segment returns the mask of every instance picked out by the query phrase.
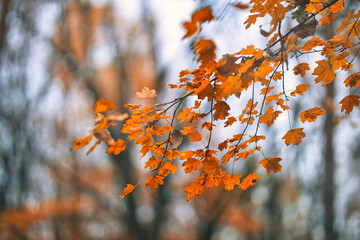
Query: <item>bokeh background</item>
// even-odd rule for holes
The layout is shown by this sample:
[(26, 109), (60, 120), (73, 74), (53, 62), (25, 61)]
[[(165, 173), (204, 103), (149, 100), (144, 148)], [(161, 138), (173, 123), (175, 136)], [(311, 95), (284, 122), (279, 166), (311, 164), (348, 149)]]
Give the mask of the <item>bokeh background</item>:
[[(245, 33), (243, 24), (249, 11), (231, 8), (229, 4), (237, 1), (144, 0), (2, 0), (0, 4), (0, 239), (162, 239), (166, 240), (247, 239), (360, 239), (360, 118), (358, 109), (349, 117), (342, 115), (336, 105), (344, 92), (339, 81), (324, 88), (314, 87), (299, 104), (305, 107), (323, 106), (330, 113), (306, 127), (307, 137), (299, 147), (284, 147), (281, 137), (285, 130), (281, 125), (267, 130), (267, 134), (274, 137), (265, 148), (273, 154), (284, 158), (282, 173), (266, 175), (262, 169), (258, 170), (261, 177), (256, 186), (244, 192), (239, 189), (229, 192), (221, 188), (208, 191), (187, 203), (183, 189), (193, 178), (184, 174), (168, 177), (164, 185), (155, 191), (139, 185), (134, 192), (123, 199), (117, 198), (126, 183), (134, 184), (145, 175), (144, 160), (140, 160), (135, 146), (130, 145), (117, 157), (105, 155), (105, 145), (99, 146), (90, 156), (86, 156), (86, 149), (70, 152), (71, 144), (74, 139), (88, 135), (87, 128), (94, 116), (92, 107), (97, 99), (103, 98), (113, 101), (122, 113), (127, 111), (122, 106), (126, 103), (142, 103), (134, 94), (145, 86), (156, 90), (159, 97), (153, 101), (162, 102), (174, 99), (174, 93), (167, 87), (167, 83), (176, 83), (179, 71), (196, 67), (191, 48), (191, 40), (181, 40), (184, 34), (181, 23), (189, 19), (194, 9), (211, 4), (217, 20), (205, 25), (201, 36), (212, 38), (218, 46), (218, 56), (237, 51), (249, 44), (265, 47), (267, 39), (259, 34), (259, 24), (264, 29), (270, 26), (267, 18)], [(319, 30), (324, 38), (330, 38), (337, 25), (334, 24)], [(115, 138), (123, 137), (115, 126), (110, 130)], [(357, 4), (347, 4), (345, 12), (358, 8)], [(355, 58), (353, 71), (359, 71), (359, 59)], [(296, 76), (288, 73), (289, 89)], [(286, 24), (290, 28), (294, 22), (288, 17)], [(313, 81), (310, 75), (302, 81)], [(294, 115), (294, 126), (301, 126), (296, 120)], [(219, 138), (227, 131), (217, 132)], [(301, 110), (294, 105), (296, 115)], [(250, 167), (244, 164), (244, 171)]]

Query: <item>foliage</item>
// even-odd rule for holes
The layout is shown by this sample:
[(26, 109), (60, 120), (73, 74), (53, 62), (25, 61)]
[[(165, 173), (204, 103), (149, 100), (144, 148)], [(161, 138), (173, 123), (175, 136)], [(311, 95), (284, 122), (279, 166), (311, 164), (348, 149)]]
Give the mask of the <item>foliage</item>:
[[(190, 21), (183, 23), (186, 33), (183, 38), (192, 38), (194, 54), (200, 66), (193, 70), (184, 70), (180, 73), (178, 84), (168, 84), (171, 89), (182, 89), (186, 93), (170, 102), (152, 105), (142, 105), (126, 104), (130, 114), (121, 114), (119, 118), (111, 112), (115, 107), (111, 102), (102, 99), (97, 102), (94, 108), (96, 116), (91, 132), (97, 139), (109, 143), (107, 153), (118, 154), (125, 149), (125, 141), (120, 139), (115, 142), (106, 129), (110, 126), (122, 122), (122, 133), (127, 134), (127, 142), (131, 141), (140, 146), (141, 158), (148, 158), (145, 165), (153, 175), (145, 181), (146, 186), (156, 189), (163, 184), (166, 176), (180, 170), (174, 162), (177, 158), (182, 164), (184, 173), (196, 173), (196, 180), (184, 189), (187, 194), (186, 199), (190, 200), (199, 195), (206, 189), (223, 186), (229, 191), (237, 186), (244, 190), (255, 185), (260, 177), (252, 171), (244, 175), (234, 173), (234, 165), (241, 159), (255, 162), (255, 152), (264, 157), (258, 164), (265, 168), (267, 174), (281, 172), (280, 157), (267, 157), (259, 142), (266, 140), (267, 136), (258, 133), (262, 124), (271, 127), (282, 113), (286, 113), (289, 124), (287, 131), (283, 137), (286, 145), (299, 145), (306, 136), (303, 128), (292, 128), (290, 119), (292, 108), (291, 102), (296, 103), (295, 98), (299, 96), (308, 97), (305, 92), (316, 84), (327, 85), (333, 82), (343, 72), (348, 73), (348, 77), (344, 80), (344, 85), (350, 93), (340, 101), (341, 111), (350, 114), (359, 104), (359, 96), (352, 93), (352, 88), (359, 87), (360, 83), (359, 72), (352, 73), (353, 62), (359, 50), (360, 12), (349, 12), (332, 38), (327, 40), (315, 35), (317, 29), (337, 21), (344, 8), (345, 0), (313, 0), (307, 1), (293, 0), (289, 1), (279, 0), (250, 0), (251, 6), (240, 3), (227, 6), (236, 8), (240, 10), (249, 9), (250, 13), (244, 24), (246, 29), (254, 25), (259, 18), (270, 17), (270, 31), (261, 30), (260, 34), (269, 39), (266, 49), (260, 49), (253, 45), (246, 46), (235, 53), (226, 54), (220, 59), (216, 58), (216, 45), (213, 40), (199, 37), (202, 25), (208, 22), (218, 20), (210, 7), (201, 8), (193, 13)], [(285, 71), (290, 68), (288, 59), (313, 54), (321, 54), (321, 59), (316, 61), (300, 62), (291, 69), (303, 79), (309, 70), (314, 76), (314, 84), (299, 83), (289, 95), (285, 89)], [(213, 143), (214, 128), (227, 128), (233, 125), (242, 130), (218, 143)], [(303, 123), (316, 121), (318, 117), (325, 114), (325, 110), (319, 106), (300, 112), (299, 117)], [(155, 90), (145, 88), (136, 95), (140, 98), (156, 98)], [(198, 142), (204, 145), (199, 148), (182, 149), (182, 142), (184, 138), (194, 143)], [(86, 145), (92, 140), (91, 136), (74, 141), (74, 150)], [(284, 19), (291, 16), (296, 25), (285, 32), (282, 26)], [(128, 184), (121, 195), (123, 197), (133, 191), (136, 186)], [(181, 108), (185, 99), (196, 99), (191, 106)], [(237, 100), (236, 107), (242, 106), (240, 113), (236, 115), (232, 98)], [(230, 163), (234, 164), (231, 171), (226, 168)]]

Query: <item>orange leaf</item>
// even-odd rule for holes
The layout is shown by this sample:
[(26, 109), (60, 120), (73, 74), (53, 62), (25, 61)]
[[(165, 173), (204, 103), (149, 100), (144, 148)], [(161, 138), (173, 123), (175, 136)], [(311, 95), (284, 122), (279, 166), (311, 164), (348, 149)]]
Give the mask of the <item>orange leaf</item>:
[(190, 22), (185, 22), (184, 21), (183, 26), (187, 32), (183, 38), (184, 39), (190, 37), (199, 31), (200, 27), (200, 26), (203, 22), (210, 21), (215, 18), (213, 17), (212, 11), (210, 7), (206, 7), (196, 11), (192, 14), (192, 18)]
[(250, 7), (248, 4), (237, 3), (232, 5), (237, 8), (242, 10), (247, 9)]
[(88, 145), (91, 140), (92, 140), (93, 136), (94, 135), (89, 135), (89, 136), (82, 138), (76, 139), (78, 140), (73, 141), (73, 143), (72, 143), (74, 147), (70, 149), (72, 150), (70, 151), (74, 151), (87, 145)]
[(302, 63), (298, 64), (297, 66), (295, 66), (293, 70), (295, 75), (301, 75), (299, 76), (304, 77), (306, 72), (306, 70), (310, 70), (309, 64), (307, 63)]
[(254, 173), (250, 173), (241, 183), (239, 186), (242, 190), (246, 190), (248, 187), (256, 185), (256, 179), (257, 179), (261, 178), (256, 174)]
[(184, 130), (179, 131), (182, 133), (180, 134), (187, 135), (194, 132), (196, 130), (197, 126), (186, 126), (182, 129)]
[(89, 155), (101, 142), (101, 141), (99, 138), (89, 149), (86, 154), (87, 155)]
[(169, 174), (171, 174), (169, 173), (175, 174), (179, 169), (176, 164), (175, 164), (171, 162), (165, 162), (159, 169), (158, 174), (165, 177)]
[(219, 101), (221, 102), (218, 102), (214, 105), (213, 110), (215, 110), (214, 116), (214, 120), (225, 119), (225, 117), (229, 115), (230, 106), (225, 102), (223, 101)]
[(153, 156), (151, 157), (150, 157), (148, 161), (145, 164), (145, 168), (149, 168), (148, 167), (152, 170), (156, 169), (160, 163), (161, 161), (161, 159), (158, 159)]
[(305, 136), (307, 135), (303, 132), (303, 128), (295, 128), (297, 129), (292, 129), (287, 132), (282, 139), (285, 139), (285, 144), (288, 145), (292, 144), (297, 145), (301, 143), (301, 138), (307, 137)]
[(358, 73), (355, 73), (346, 78), (344, 82), (346, 87), (359, 87), (360, 85), (360, 72), (356, 72)]
[[(211, 40), (203, 38), (200, 38), (193, 46), (194, 51), (197, 57), (197, 61), (200, 61), (202, 64), (211, 62), (215, 59), (216, 55), (215, 53), (216, 47), (215, 43)], [(205, 86), (208, 87), (208, 86), (209, 85)], [(199, 98), (202, 99), (204, 98)]]
[(162, 176), (158, 176), (156, 175), (151, 177), (145, 181), (147, 187), (151, 187), (154, 190), (158, 188), (158, 186), (164, 184), (164, 180), (163, 182), (164, 177)]
[(310, 85), (308, 84), (301, 84), (299, 85), (298, 85), (294, 91), (289, 94), (292, 96), (296, 96), (296, 94), (301, 95), (303, 95), (304, 92), (306, 92), (308, 87), (310, 87)]
[(187, 173), (192, 173), (190, 172), (195, 171), (201, 166), (201, 162), (198, 160), (194, 158), (190, 158), (185, 161), (184, 162), (182, 165), (184, 168), (184, 172)]
[(360, 102), (359, 100), (360, 96), (356, 95), (348, 95), (340, 101), (340, 104), (342, 104), (341, 108), (341, 112), (345, 111), (346, 114), (350, 114), (353, 110), (354, 107), (359, 106)]
[(121, 139), (119, 139), (115, 142), (109, 144), (111, 145), (107, 148), (106, 153), (116, 155), (120, 154), (120, 152), (124, 151), (126, 147), (126, 142)]
[(313, 122), (318, 118), (316, 117), (321, 116), (325, 114), (325, 110), (322, 109), (318, 107), (314, 107), (316, 108), (309, 109), (305, 111), (301, 112), (299, 116), (301, 120), (303, 123), (307, 121), (309, 122)]
[(240, 179), (242, 175), (238, 174), (227, 174), (222, 177), (222, 184), (224, 184), (227, 191), (233, 190), (235, 185), (240, 185)]
[(135, 186), (131, 184), (127, 184), (127, 187), (124, 188), (121, 195), (119, 197), (123, 198), (124, 197), (130, 193), (134, 190)]
[(188, 135), (189, 139), (194, 142), (197, 142), (201, 140), (202, 139), (202, 135), (197, 131), (194, 131), (196, 132), (190, 135)]
[(260, 161), (259, 164), (259, 165), (262, 164), (262, 165), (266, 170), (268, 176), (272, 170), (274, 173), (282, 171), (281, 170), (281, 165), (278, 163), (283, 160), (282, 159), (278, 157), (273, 157), (275, 158), (266, 158)]
[(314, 69), (314, 71), (312, 75), (317, 75), (316, 79), (315, 77), (315, 82), (318, 83), (322, 81), (323, 81), (323, 86), (324, 86), (332, 82), (336, 77), (336, 75), (331, 67), (331, 66), (327, 60), (320, 60), (315, 62), (319, 65)]
[(144, 87), (141, 92), (136, 92), (136, 96), (139, 98), (141, 98), (148, 99), (153, 98), (157, 96), (156, 92), (153, 88), (151, 91), (148, 87)]
[(199, 178), (199, 180), (193, 183), (189, 186), (184, 189), (184, 192), (187, 192), (186, 200), (188, 201), (193, 199), (195, 195), (200, 196), (200, 195), (203, 191), (204, 187), (204, 181)]
[(107, 111), (116, 109), (116, 106), (112, 103), (114, 102), (103, 99), (101, 99), (96, 102), (97, 103), (93, 106), (94, 110), (94, 113), (98, 113)]

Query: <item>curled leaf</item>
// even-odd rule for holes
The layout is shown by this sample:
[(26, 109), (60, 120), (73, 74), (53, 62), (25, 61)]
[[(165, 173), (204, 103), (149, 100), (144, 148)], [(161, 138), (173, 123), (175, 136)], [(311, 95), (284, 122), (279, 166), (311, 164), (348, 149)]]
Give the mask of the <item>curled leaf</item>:
[(70, 149), (72, 150), (70, 151), (74, 151), (87, 145), (88, 145), (91, 140), (92, 140), (93, 136), (91, 135), (83, 138), (80, 138), (76, 140), (72, 143), (74, 147)]

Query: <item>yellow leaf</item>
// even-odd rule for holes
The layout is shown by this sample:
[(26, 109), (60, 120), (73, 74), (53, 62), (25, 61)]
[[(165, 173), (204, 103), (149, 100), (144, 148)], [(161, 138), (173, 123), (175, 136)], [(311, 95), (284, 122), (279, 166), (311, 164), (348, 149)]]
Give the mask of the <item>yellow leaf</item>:
[(136, 96), (139, 98), (141, 98), (148, 99), (153, 98), (157, 96), (156, 92), (153, 88), (151, 91), (148, 87), (144, 87), (141, 92), (136, 92)]

